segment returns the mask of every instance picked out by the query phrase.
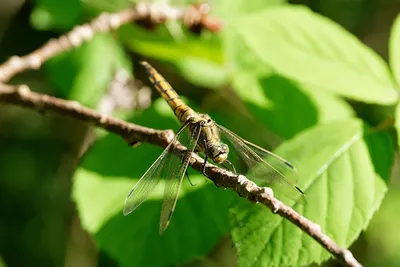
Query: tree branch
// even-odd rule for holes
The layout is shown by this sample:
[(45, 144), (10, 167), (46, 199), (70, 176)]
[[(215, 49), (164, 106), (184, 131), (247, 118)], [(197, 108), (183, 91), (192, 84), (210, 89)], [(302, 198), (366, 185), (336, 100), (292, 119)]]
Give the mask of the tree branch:
[(172, 132), (164, 131), (160, 131), (126, 122), (122, 120), (99, 113), (96, 111), (83, 106), (79, 102), (65, 100), (31, 91), (28, 86), (25, 85), (15, 86), (0, 84), (0, 102), (6, 103), (10, 103), (36, 110), (40, 112), (53, 111), (61, 115), (66, 116), (95, 125), (124, 138), (127, 143), (133, 145), (141, 141), (163, 146), (171, 140)]
[(38, 69), (49, 59), (61, 53), (80, 46), (82, 43), (91, 39), (97, 34), (107, 32), (118, 29), (124, 24), (135, 22), (141, 25), (149, 28), (153, 28), (159, 24), (171, 19), (182, 20), (185, 26), (197, 32), (203, 28), (213, 31), (218, 31), (221, 27), (220, 21), (216, 18), (211, 18), (208, 16), (209, 10), (208, 5), (204, 4), (192, 6), (182, 9), (169, 6), (165, 4), (157, 3), (152, 4), (141, 2), (134, 7), (115, 13), (108, 13), (104, 12), (90, 22), (82, 25), (77, 26), (70, 32), (55, 39), (50, 40), (40, 48), (27, 55), (22, 57), (14, 56), (5, 62), (0, 66), (0, 82), (7, 82), (17, 74), (30, 69)]
[[(129, 145), (141, 142), (148, 142), (165, 148), (172, 139), (173, 135), (172, 131), (161, 131), (133, 124), (107, 115), (101, 114), (96, 111), (83, 106), (75, 101), (69, 101), (33, 92), (25, 85), (15, 87), (8, 85), (0, 84), (0, 102), (22, 106), (36, 110), (40, 112), (47, 111), (52, 111), (61, 115), (71, 117), (94, 125), (121, 136)], [(327, 250), (337, 259), (347, 266), (361, 266), (353, 256), (350, 251), (339, 246), (335, 242), (322, 232), (321, 227), (317, 224), (312, 222), (298, 213), (294, 210), (277, 199), (273, 196), (273, 192), (270, 188), (260, 187), (242, 175), (236, 175), (207, 162), (205, 170), (207, 177), (215, 183), (218, 187), (229, 188), (238, 193), (238, 195), (245, 198), (254, 203), (261, 203), (275, 213), (287, 219), (297, 226), (323, 246)], [(193, 152), (190, 161), (190, 166), (201, 173), (204, 160)], [(174, 150), (180, 153), (184, 153), (187, 149), (180, 145)]]

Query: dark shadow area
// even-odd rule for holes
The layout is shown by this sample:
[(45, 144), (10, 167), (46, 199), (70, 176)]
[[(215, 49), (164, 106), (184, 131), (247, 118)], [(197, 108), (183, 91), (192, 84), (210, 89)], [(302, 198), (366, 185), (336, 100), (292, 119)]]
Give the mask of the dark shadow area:
[(73, 210), (70, 198), (72, 168), (74, 160), (74, 156), (66, 145), (46, 139), (42, 140), (34, 140), (8, 139), (1, 138), (0, 145), (0, 214), (0, 250), (7, 266), (62, 266), (64, 261), (66, 245), (69, 232), (70, 219)]
[(388, 184), (391, 174), (391, 166), (393, 166), (395, 149), (394, 151), (394, 144), (390, 134), (387, 132), (367, 132), (364, 136), (364, 140), (366, 143), (372, 163), (374, 167), (376, 173)]

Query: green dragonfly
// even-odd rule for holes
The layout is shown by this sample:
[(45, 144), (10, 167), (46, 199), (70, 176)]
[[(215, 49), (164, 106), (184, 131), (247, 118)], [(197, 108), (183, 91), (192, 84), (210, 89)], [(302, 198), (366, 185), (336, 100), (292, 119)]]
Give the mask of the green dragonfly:
[[(249, 179), (262, 182), (274, 189), (275, 195), (283, 194), (299, 202), (305, 202), (305, 193), (295, 185), (297, 172), (291, 163), (267, 150), (245, 140), (231, 131), (216, 123), (207, 115), (198, 113), (185, 104), (167, 81), (147, 62), (141, 62), (147, 73), (150, 81), (161, 95), (167, 102), (182, 125), (173, 139), (158, 158), (145, 173), (129, 193), (125, 201), (124, 215), (131, 213), (151, 194), (162, 177), (166, 178), (160, 221), (160, 235), (164, 232), (168, 226), (175, 208), (183, 178), (186, 172), (192, 152), (201, 152), (205, 157), (203, 170), (208, 159), (236, 173), (235, 164), (243, 169), (240, 173), (246, 175)], [(188, 149), (181, 156), (177, 156), (173, 150), (177, 142), (183, 145)], [(229, 155), (232, 160), (228, 160)]]

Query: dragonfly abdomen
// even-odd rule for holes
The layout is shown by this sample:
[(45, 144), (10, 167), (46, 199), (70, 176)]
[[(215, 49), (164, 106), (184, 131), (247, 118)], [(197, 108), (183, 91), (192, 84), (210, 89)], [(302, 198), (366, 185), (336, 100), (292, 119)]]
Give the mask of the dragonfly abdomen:
[(192, 109), (185, 104), (176, 92), (168, 82), (159, 74), (157, 70), (152, 67), (151, 65), (144, 61), (140, 62), (144, 67), (148, 75), (150, 81), (163, 98), (165, 99), (179, 120), (182, 124), (186, 122), (188, 118), (193, 116), (196, 113)]

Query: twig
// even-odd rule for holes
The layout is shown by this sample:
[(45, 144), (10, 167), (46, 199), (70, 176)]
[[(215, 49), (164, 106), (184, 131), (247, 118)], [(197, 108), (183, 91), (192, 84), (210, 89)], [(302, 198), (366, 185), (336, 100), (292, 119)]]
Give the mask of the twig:
[(40, 48), (27, 55), (22, 57), (14, 56), (5, 62), (0, 66), (0, 82), (5, 83), (17, 74), (30, 69), (38, 69), (49, 59), (61, 53), (80, 46), (82, 43), (91, 39), (97, 34), (107, 32), (118, 29), (124, 24), (135, 22), (139, 24), (148, 26), (150, 28), (171, 19), (181, 19), (186, 26), (194, 31), (205, 28), (211, 31), (218, 31), (221, 26), (219, 19), (208, 17), (209, 7), (205, 4), (193, 6), (183, 9), (171, 7), (165, 4), (155, 3), (151, 4), (142, 2), (131, 8), (115, 13), (103, 13), (88, 23), (76, 27), (68, 33), (56, 39), (52, 39)]
[[(163, 147), (167, 146), (173, 136), (172, 131), (161, 131), (136, 125), (105, 115), (99, 113), (94, 110), (85, 107), (74, 101), (68, 101), (46, 95), (32, 92), (25, 84), (17, 87), (0, 84), (0, 102), (6, 103), (10, 103), (30, 108), (41, 112), (50, 110), (64, 116), (68, 116), (95, 125), (120, 136), (129, 144), (140, 142), (148, 142)], [(318, 242), (337, 259), (347, 266), (361, 266), (353, 256), (349, 250), (339, 247), (335, 242), (322, 232), (320, 226), (312, 222), (299, 214), (291, 208), (275, 198), (271, 189), (258, 186), (243, 176), (233, 174), (207, 162), (205, 170), (207, 177), (213, 181), (217, 186), (231, 189), (250, 201), (262, 203), (272, 211), (287, 219), (296, 225)], [(190, 162), (191, 167), (200, 172), (202, 171), (204, 160), (193, 152)], [(181, 146), (177, 146), (176, 151), (184, 154), (185, 148)]]
[(128, 144), (133, 145), (139, 142), (147, 142), (163, 146), (169, 143), (173, 135), (172, 131), (160, 131), (137, 125), (106, 115), (100, 113), (96, 111), (83, 106), (79, 102), (65, 100), (50, 96), (33, 92), (25, 85), (15, 86), (0, 84), (0, 102), (6, 103), (10, 103), (34, 109), (40, 112), (53, 111), (62, 115), (74, 118), (78, 120), (92, 124), (123, 137)]

